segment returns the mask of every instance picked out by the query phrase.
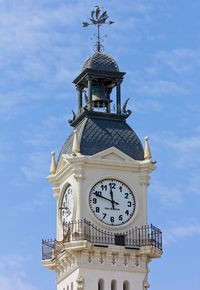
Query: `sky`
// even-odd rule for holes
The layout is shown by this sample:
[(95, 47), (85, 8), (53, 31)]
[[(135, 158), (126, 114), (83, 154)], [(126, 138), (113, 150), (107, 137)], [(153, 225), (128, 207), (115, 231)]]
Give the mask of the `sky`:
[(133, 112), (127, 122), (134, 130), (144, 145), (144, 137), (148, 135), (153, 160), (157, 161), (157, 169), (152, 173), (151, 184), (148, 191), (148, 221), (161, 229), (163, 233), (163, 258), (153, 260), (150, 264), (149, 282), (152, 290), (196, 290), (200, 289), (199, 245), (200, 241), (200, 177), (200, 97), (200, 0), (127, 0), (123, 1), (115, 0), (106, 1), (80, 0), (0, 0), (0, 169), (1, 191), (0, 224), (1, 231), (0, 244), (0, 289), (5, 290), (25, 290), (56, 290), (55, 273), (43, 267), (41, 260), (41, 240), (56, 237), (56, 205), (51, 186), (47, 181), (51, 159), (51, 152), (55, 151), (57, 156), (71, 130), (68, 121), (72, 116), (71, 110), (77, 110), (77, 93), (72, 82), (79, 73), (83, 63), (93, 52), (94, 42), (91, 37), (95, 31), (94, 27), (82, 28), (82, 21), (87, 21), (91, 11), (95, 5), (103, 6), (115, 24), (105, 27), (102, 32), (108, 36), (104, 40), (104, 51), (116, 60), (121, 71), (126, 72), (122, 86), (122, 95), (123, 101), (130, 96), (128, 108)]

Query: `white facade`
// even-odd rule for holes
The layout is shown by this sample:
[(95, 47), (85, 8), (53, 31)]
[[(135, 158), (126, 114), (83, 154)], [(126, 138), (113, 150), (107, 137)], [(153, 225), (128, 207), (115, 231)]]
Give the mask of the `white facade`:
[[(152, 258), (161, 257), (162, 251), (151, 245), (135, 248), (128, 248), (124, 246), (112, 245), (99, 245), (83, 240), (67, 242), (63, 241), (63, 229), (61, 213), (61, 208), (64, 192), (68, 185), (72, 185), (72, 191), (74, 195), (74, 203), (72, 219), (77, 221), (85, 219), (95, 225), (103, 231), (115, 233), (124, 233), (136, 227), (144, 226), (148, 224), (147, 217), (147, 188), (149, 184), (150, 174), (156, 167), (150, 160), (136, 161), (114, 147), (113, 147), (91, 156), (84, 156), (79, 153), (70, 155), (63, 154), (57, 168), (56, 172), (47, 178), (53, 185), (54, 195), (57, 201), (57, 240), (61, 242), (62, 251), (57, 254), (53, 255), (52, 259), (43, 260), (44, 266), (54, 270), (57, 274), (57, 290), (76, 290), (80, 289), (89, 290), (143, 290), (149, 287), (147, 279), (149, 270), (148, 265)], [(135, 196), (136, 206), (135, 211), (131, 219), (123, 225), (115, 227), (104, 224), (94, 216), (89, 206), (89, 195), (92, 187), (99, 181), (106, 178), (116, 179), (124, 183), (131, 189)]]
[[(48, 180), (55, 186), (53, 189), (55, 193), (55, 197), (57, 201), (57, 240), (62, 240), (63, 236), (62, 229), (61, 211), (59, 209), (61, 205), (64, 192), (67, 186), (70, 184), (74, 193), (74, 203), (73, 220), (78, 220), (85, 219), (94, 223), (103, 229), (122, 232), (136, 226), (138, 227), (147, 225), (147, 188), (149, 184), (150, 174), (155, 168), (155, 167), (150, 160), (136, 161), (131, 158), (114, 147), (112, 147), (104, 151), (91, 156), (84, 156), (79, 154), (75, 157), (72, 155), (63, 155), (60, 165), (55, 175), (48, 176)], [(94, 216), (89, 207), (89, 194), (92, 187), (100, 180), (105, 179), (106, 178), (115, 178), (127, 184), (134, 194), (136, 201), (136, 209), (134, 215), (128, 224), (122, 226), (118, 226), (117, 229), (108, 226), (102, 223)]]

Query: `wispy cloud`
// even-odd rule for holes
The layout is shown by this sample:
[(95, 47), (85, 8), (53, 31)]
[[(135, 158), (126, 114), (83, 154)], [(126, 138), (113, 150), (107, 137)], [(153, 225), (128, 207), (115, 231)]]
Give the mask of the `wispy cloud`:
[(26, 280), (21, 273), (17, 273), (13, 275), (6, 275), (0, 274), (0, 289), (5, 290), (13, 290), (13, 287), (18, 290), (38, 290), (40, 289), (32, 285), (28, 282)]
[(182, 152), (189, 152), (194, 150), (198, 150), (200, 146), (200, 136), (189, 136), (186, 138), (178, 138), (173, 140), (167, 140), (165, 141), (167, 145), (168, 146)]
[(179, 84), (174, 81), (162, 80), (152, 80), (144, 81), (139, 83), (137, 80), (133, 80), (132, 82), (136, 85), (136, 88), (135, 89), (138, 94), (145, 96), (150, 96), (157, 97), (182, 95), (186, 95), (189, 93), (189, 89), (184, 88), (182, 85), (177, 85)]
[(161, 203), (163, 208), (168, 208), (172, 209), (178, 207), (183, 201), (183, 192), (180, 187), (175, 186), (171, 186), (162, 184), (154, 181), (151, 186), (152, 195), (157, 199), (159, 199)]
[(0, 277), (0, 289), (5, 290), (12, 290), (14, 284), (15, 289), (22, 290), (39, 290), (39, 288), (35, 287), (35, 286), (28, 282), (26, 275), (23, 269), (25, 263), (31, 259), (20, 256), (13, 255), (11, 256), (6, 256), (0, 257), (0, 268), (1, 272)]
[(189, 49), (182, 47), (184, 48), (177, 48), (170, 50), (164, 50), (152, 53), (151, 59), (152, 58), (151, 62), (136, 70), (128, 72), (128, 78), (131, 84), (134, 85), (134, 90), (137, 95), (145, 97), (148, 96), (157, 98), (160, 98), (160, 103), (163, 103), (162, 99), (167, 96), (173, 96), (183, 97), (189, 95), (194, 91), (199, 90), (199, 84), (196, 78), (192, 77), (194, 73), (198, 74), (198, 70), (200, 66), (200, 49)]
[(156, 56), (156, 58), (157, 62), (162, 63), (169, 67), (170, 69), (179, 74), (189, 74), (194, 72), (194, 70), (200, 66), (200, 50), (188, 49), (184, 48), (180, 48), (178, 49), (174, 49), (170, 51), (160, 51)]
[(30, 198), (26, 201), (13, 205), (9, 207), (9, 215), (13, 217), (13, 216), (17, 216), (19, 214), (28, 213), (32, 213), (36, 211), (37, 209), (47, 205), (48, 201), (52, 198), (52, 196), (46, 193), (41, 193), (33, 199), (30, 199)]
[(134, 110), (133, 111), (145, 113), (160, 112), (162, 112), (165, 106), (163, 103), (158, 100), (152, 99), (146, 99), (145, 101), (141, 102), (138, 101), (140, 100), (134, 100), (132, 105), (129, 105), (130, 108)]
[(186, 190), (189, 192), (194, 193), (200, 195), (200, 184), (199, 171), (199, 167), (198, 165), (196, 170), (192, 170), (188, 175), (189, 175), (188, 179), (189, 179), (187, 184), (186, 186)]
[(157, 135), (153, 135), (152, 137), (155, 142), (173, 150), (174, 150), (175, 154), (176, 157), (174, 161), (174, 165), (180, 168), (185, 168), (187, 163), (187, 168), (189, 168), (199, 166), (200, 162), (200, 158), (198, 152), (199, 152), (200, 142), (200, 136), (198, 131), (197, 129), (196, 135), (191, 136), (191, 134), (186, 137), (180, 137), (177, 132), (161, 132)]
[[(49, 148), (49, 145), (54, 146), (58, 129), (59, 129), (60, 124), (64, 124), (69, 119), (71, 119), (72, 115), (72, 114), (68, 108), (68, 113), (63, 115), (57, 116), (52, 115), (45, 119), (41, 121), (39, 125), (29, 125), (28, 129), (27, 130), (23, 132), (22, 141), (25, 144), (31, 145), (34, 151), (35, 150), (43, 148)], [(63, 97), (62, 95), (61, 98)]]
[(164, 242), (166, 245), (178, 242), (178, 241), (186, 239), (190, 237), (200, 235), (200, 222), (191, 221), (190, 223), (182, 225), (171, 225), (167, 228), (163, 230), (163, 234)]
[(12, 256), (8, 256), (10, 255), (0, 257), (0, 268), (3, 272), (6, 268), (11, 269), (19, 270), (25, 262), (30, 261), (30, 257), (26, 257), (13, 254)]
[(46, 152), (40, 151), (41, 152), (36, 152), (30, 153), (25, 156), (25, 164), (20, 167), (21, 172), (24, 174), (28, 181), (34, 181), (39, 178), (40, 179), (44, 178), (45, 175), (46, 177), (48, 173), (48, 169), (50, 165), (50, 159)]
[(11, 145), (9, 141), (9, 140), (6, 139), (6, 137), (0, 136), (0, 169), (1, 167), (1, 163), (7, 159), (9, 154), (11, 153), (9, 152), (12, 146)]
[[(153, 181), (151, 187), (152, 191), (152, 195), (156, 197), (161, 203), (163, 208), (167, 208), (172, 209), (184, 205), (185, 200), (188, 195), (195, 194), (200, 195), (200, 189), (199, 171), (200, 161), (199, 153), (200, 143), (200, 138), (198, 130), (196, 130), (196, 135), (189, 136), (185, 137), (179, 137), (177, 132), (158, 132), (160, 133), (152, 136), (153, 145), (155, 150), (159, 152), (160, 148), (168, 157), (167, 160), (164, 156), (163, 162), (161, 166), (167, 165), (169, 177), (171, 179), (172, 183), (169, 184), (170, 180), (168, 178), (168, 182), (163, 181), (162, 183)], [(174, 181), (173, 174), (176, 174), (178, 179), (181, 182)]]
[[(57, 117), (53, 115), (49, 116), (45, 119), (41, 120), (39, 124), (35, 123), (27, 125), (25, 130), (23, 131), (19, 137), (21, 145), (23, 145), (26, 149), (18, 155), (19, 172), (12, 181), (12, 184), (19, 187), (22, 186), (27, 185), (27, 183), (42, 181), (49, 173), (50, 164), (51, 160), (51, 151), (56, 151), (56, 156), (58, 156), (62, 144), (58, 143), (58, 132), (61, 126), (63, 127), (67, 120), (72, 118), (72, 114), (68, 109), (69, 114), (64, 114)], [(0, 144), (0, 149), (2, 148), (0, 154), (0, 159), (4, 160), (5, 158), (3, 152), (3, 143)], [(29, 203), (23, 205), (24, 210), (29, 209)], [(8, 151), (8, 147), (4, 146), (6, 151)], [(1, 156), (2, 151), (2, 158)], [(0, 166), (1, 169), (1, 163)]]

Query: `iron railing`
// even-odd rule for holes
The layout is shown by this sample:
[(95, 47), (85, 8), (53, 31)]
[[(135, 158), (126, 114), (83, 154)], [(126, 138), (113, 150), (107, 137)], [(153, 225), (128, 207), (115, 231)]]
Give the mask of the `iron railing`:
[(64, 250), (64, 241), (58, 241), (55, 239), (51, 239), (43, 240), (42, 238), (42, 260), (52, 259), (54, 257), (62, 251), (63, 248)]
[(152, 225), (148, 225), (140, 227), (136, 227), (126, 232), (115, 233), (103, 230), (99, 228), (95, 225), (85, 220), (79, 221), (73, 221), (68, 224), (64, 224), (63, 231), (63, 240), (59, 242), (55, 240), (42, 240), (42, 260), (50, 259), (60, 253), (64, 247), (64, 243), (75, 241), (86, 240), (94, 244), (99, 245), (121, 245), (130, 248), (138, 248), (142, 246), (149, 246), (151, 245), (161, 250), (162, 250), (162, 233), (159, 229)]

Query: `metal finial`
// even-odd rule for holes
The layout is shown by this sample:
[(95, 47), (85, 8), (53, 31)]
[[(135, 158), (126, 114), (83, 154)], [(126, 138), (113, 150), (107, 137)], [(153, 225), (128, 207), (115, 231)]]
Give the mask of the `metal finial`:
[(101, 44), (100, 31), (100, 26), (104, 24), (108, 24), (110, 25), (114, 23), (114, 21), (108, 21), (106, 20), (110, 17), (107, 15), (107, 11), (106, 10), (105, 12), (103, 7), (100, 8), (100, 7), (96, 5), (96, 9), (94, 10), (92, 10), (90, 19), (91, 23), (85, 22), (81, 23), (83, 24), (83, 27), (87, 27), (90, 25), (97, 25), (97, 29), (98, 33), (97, 36), (95, 33), (95, 35), (97, 38), (97, 42), (96, 47), (98, 52), (102, 51), (103, 49), (103, 45)]

